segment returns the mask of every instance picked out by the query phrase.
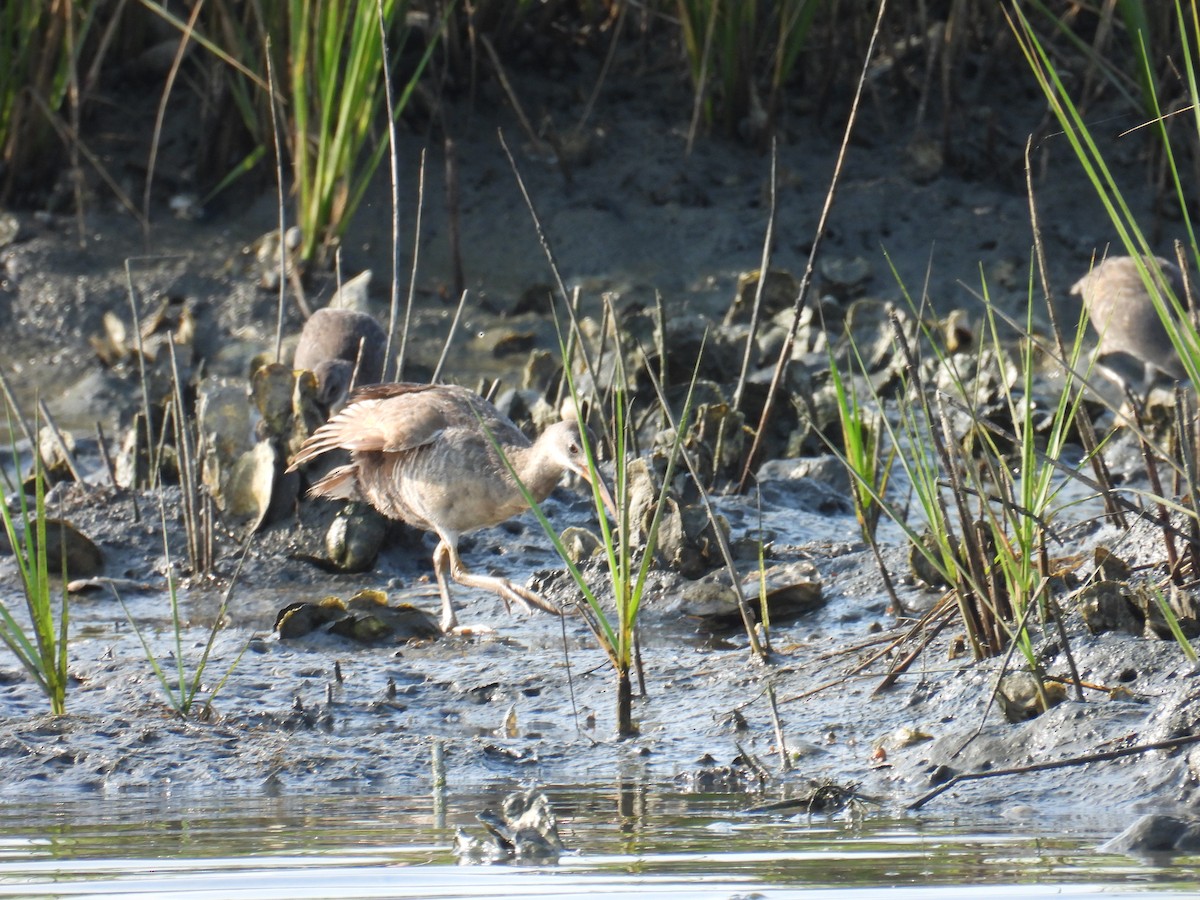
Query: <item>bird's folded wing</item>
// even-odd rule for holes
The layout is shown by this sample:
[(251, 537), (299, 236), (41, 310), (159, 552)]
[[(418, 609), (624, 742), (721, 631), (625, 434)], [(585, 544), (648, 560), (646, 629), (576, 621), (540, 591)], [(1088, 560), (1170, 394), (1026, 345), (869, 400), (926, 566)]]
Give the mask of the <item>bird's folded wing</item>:
[(436, 440), (446, 427), (445, 417), (435, 404), (416, 402), (420, 394), (400, 401), (369, 399), (352, 403), (310, 436), (293, 459), (288, 471), (293, 470), (327, 451), (338, 449), (362, 452), (401, 452), (426, 445)]

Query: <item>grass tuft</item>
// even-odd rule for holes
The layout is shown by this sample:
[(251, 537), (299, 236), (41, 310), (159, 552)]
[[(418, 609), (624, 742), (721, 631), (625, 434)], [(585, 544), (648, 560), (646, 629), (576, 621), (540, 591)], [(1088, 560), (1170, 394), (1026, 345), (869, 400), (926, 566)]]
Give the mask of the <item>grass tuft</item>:
[[(19, 621), (7, 602), (0, 602), (0, 639), (13, 653), (49, 701), (52, 715), (64, 715), (67, 686), (67, 641), (69, 618), (65, 553), (61, 575), (61, 592), (56, 605), (49, 567), (44, 469), (35, 447), (33, 455), (35, 495), (32, 511), (22, 489), (16, 489), (18, 512), (9, 508), (13, 498), (3, 493), (0, 514), (17, 566), (29, 621), (28, 626)], [(12, 409), (6, 406), (9, 439), (13, 449), (14, 470), (19, 470)]]

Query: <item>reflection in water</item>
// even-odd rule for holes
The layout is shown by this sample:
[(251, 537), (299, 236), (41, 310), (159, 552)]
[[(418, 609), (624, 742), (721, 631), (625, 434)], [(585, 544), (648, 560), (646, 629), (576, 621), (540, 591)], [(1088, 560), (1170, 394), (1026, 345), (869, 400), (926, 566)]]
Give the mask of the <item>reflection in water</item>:
[(568, 852), (555, 867), (457, 866), (451, 850), (455, 828), (478, 829), (477, 813), (499, 809), (507, 793), (527, 785), (508, 782), (402, 798), (341, 795), (280, 797), (97, 796), (54, 802), (0, 806), (0, 896), (154, 893), (188, 897), (277, 897), (572, 896), (598, 891), (617, 896), (652, 895), (726, 898), (757, 893), (767, 897), (868, 897), (882, 886), (914, 889), (888, 897), (1037, 897), (1060, 893), (1193, 892), (1200, 874), (1200, 859), (1185, 859), (1162, 865), (1094, 853), (1092, 847), (1126, 823), (1072, 821), (1028, 822), (945, 823), (930, 819), (842, 818), (747, 814), (745, 810), (777, 797), (727, 793), (682, 793), (674, 786), (649, 783), (624, 772), (611, 785), (547, 786)]

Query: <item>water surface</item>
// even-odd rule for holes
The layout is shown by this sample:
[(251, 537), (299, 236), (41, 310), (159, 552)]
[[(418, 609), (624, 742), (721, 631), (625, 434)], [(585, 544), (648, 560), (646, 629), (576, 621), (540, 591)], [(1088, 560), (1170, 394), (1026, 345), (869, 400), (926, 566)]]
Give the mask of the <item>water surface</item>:
[(512, 783), (423, 797), (350, 796), (241, 797), (99, 796), (7, 804), (0, 811), (0, 896), (76, 897), (159, 896), (198, 898), (451, 898), (579, 896), (705, 898), (824, 898), (923, 897), (1194, 896), (1200, 883), (1200, 857), (1153, 861), (1095, 852), (1113, 824), (1102, 820), (950, 821), (887, 818), (867, 807), (858, 815), (750, 814), (745, 811), (771, 797), (683, 792), (674, 785), (548, 786), (569, 852), (555, 865), (458, 865), (452, 849), (456, 827), (482, 834), (475, 813), (497, 808)]

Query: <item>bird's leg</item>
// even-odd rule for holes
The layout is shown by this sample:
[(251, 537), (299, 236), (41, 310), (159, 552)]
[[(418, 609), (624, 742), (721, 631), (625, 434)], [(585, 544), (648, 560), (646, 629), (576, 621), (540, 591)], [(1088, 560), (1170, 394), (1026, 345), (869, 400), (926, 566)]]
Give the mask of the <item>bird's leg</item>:
[(561, 610), (549, 601), (532, 591), (499, 577), (472, 574), (463, 564), (455, 546), (447, 546), (450, 563), (450, 573), (454, 580), (464, 586), (487, 590), (500, 596), (511, 613), (510, 603), (514, 603), (526, 613), (531, 613), (531, 606), (556, 615), (562, 615)]
[(433, 554), (434, 569), (442, 600), (442, 608), (440, 626), (444, 633), (450, 633), (459, 626), (452, 602), (446, 573), (451, 564), (451, 559), (457, 555), (445, 540), (440, 540)]

